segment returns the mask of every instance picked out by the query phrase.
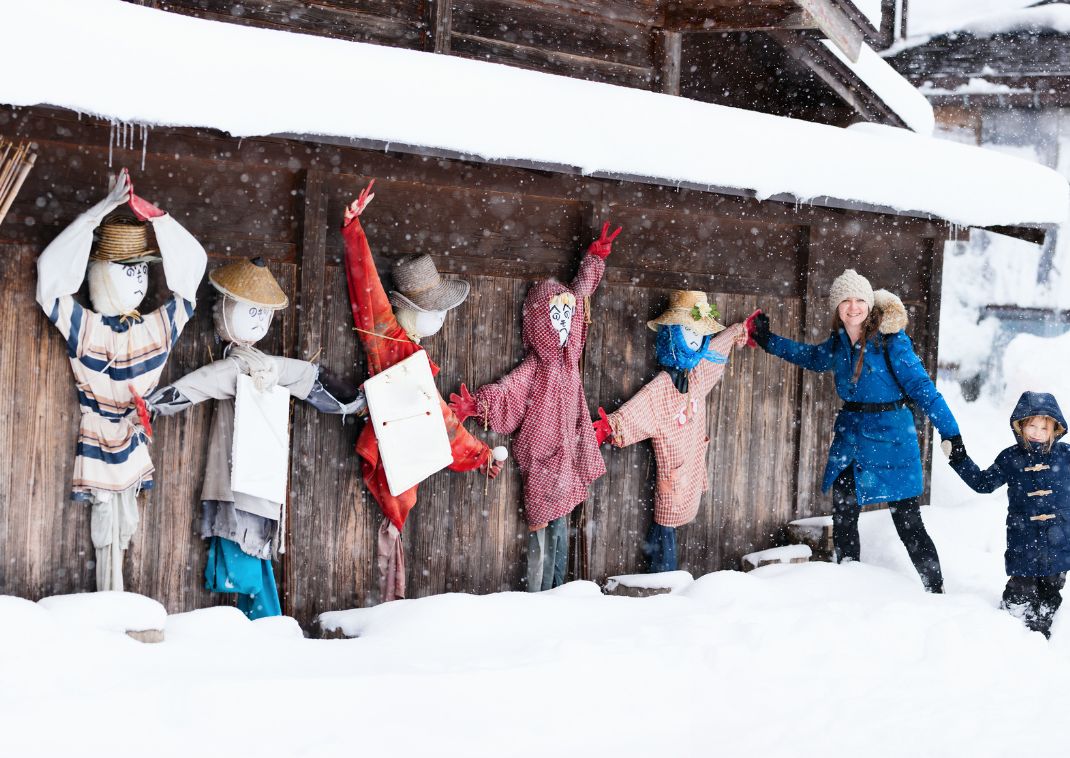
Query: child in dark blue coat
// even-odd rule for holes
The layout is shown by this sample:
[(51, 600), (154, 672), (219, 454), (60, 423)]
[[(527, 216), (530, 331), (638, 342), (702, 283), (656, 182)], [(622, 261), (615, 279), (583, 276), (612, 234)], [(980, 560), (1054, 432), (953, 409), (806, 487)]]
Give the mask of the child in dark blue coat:
[(1024, 392), (1009, 420), (1018, 443), (1000, 452), (993, 465), (982, 472), (968, 455), (960, 439), (947, 444), (951, 466), (968, 486), (980, 493), (992, 492), (1004, 484), (1008, 484), (1007, 549), (1005, 555), (1006, 571), (1009, 577), (1003, 596), (1003, 607), (1024, 621), (1028, 627), (1049, 637), (1053, 619), (1061, 603), (1061, 594), (1070, 560), (1070, 446), (1058, 440), (1067, 432), (1066, 423), (1053, 394)]

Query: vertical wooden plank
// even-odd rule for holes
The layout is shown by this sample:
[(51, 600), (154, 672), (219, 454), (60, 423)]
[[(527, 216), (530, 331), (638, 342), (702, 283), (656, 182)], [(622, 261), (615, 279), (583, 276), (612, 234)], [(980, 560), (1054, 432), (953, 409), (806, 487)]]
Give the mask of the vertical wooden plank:
[(654, 37), (655, 47), (655, 59), (657, 67), (657, 86), (662, 93), (678, 96), (680, 92), (682, 45), (682, 35), (679, 31), (657, 30)]
[(453, 0), (429, 0), (429, 49), (433, 52), (443, 54), (450, 54), (452, 27)]

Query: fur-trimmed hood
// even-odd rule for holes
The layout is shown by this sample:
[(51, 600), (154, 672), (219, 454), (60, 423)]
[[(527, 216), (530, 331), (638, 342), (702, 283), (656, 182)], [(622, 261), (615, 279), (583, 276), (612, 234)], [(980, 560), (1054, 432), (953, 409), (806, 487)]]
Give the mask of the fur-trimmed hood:
[(906, 328), (909, 322), (907, 310), (899, 297), (884, 288), (874, 291), (874, 306), (880, 308), (882, 315), (879, 329), (882, 334), (894, 334)]

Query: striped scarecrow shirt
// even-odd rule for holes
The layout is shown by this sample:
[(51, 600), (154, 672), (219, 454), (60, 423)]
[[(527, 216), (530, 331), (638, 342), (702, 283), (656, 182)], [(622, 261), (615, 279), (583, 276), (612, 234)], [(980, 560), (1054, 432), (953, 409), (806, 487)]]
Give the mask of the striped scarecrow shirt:
[(193, 312), (193, 303), (174, 294), (163, 306), (140, 318), (103, 316), (82, 306), (68, 294), (56, 299), (47, 317), (62, 334), (75, 379), (81, 416), (72, 487), (72, 499), (88, 501), (92, 490), (119, 492), (133, 487), (151, 488), (154, 469), (148, 450), (146, 435), (139, 424), (130, 387), (143, 396), (148, 395), (157, 385), (169, 354)]

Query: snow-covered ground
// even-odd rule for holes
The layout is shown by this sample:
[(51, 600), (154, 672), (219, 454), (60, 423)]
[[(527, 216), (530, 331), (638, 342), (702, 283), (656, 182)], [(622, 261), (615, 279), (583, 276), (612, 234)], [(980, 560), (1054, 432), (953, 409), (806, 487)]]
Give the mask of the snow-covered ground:
[(10, 597), (0, 598), (0, 753), (13, 756), (391, 756), (712, 756), (1013, 756), (1053, 753), (1070, 700), (1070, 622), (1058, 617), (1050, 644), (996, 607), (1003, 582), (1003, 497), (944, 498), (943, 505), (925, 509), (925, 518), (943, 558), (948, 595), (925, 595), (885, 511), (862, 515), (863, 565), (813, 563), (709, 574), (668, 595), (641, 599), (603, 596), (594, 584), (577, 582), (544, 594), (450, 595), (396, 602), (343, 615), (344, 624), (361, 637), (348, 640), (307, 640), (287, 617), (249, 622), (234, 608), (213, 608), (167, 618), (165, 644), (143, 645), (106, 626), (113, 607), (94, 618)]

